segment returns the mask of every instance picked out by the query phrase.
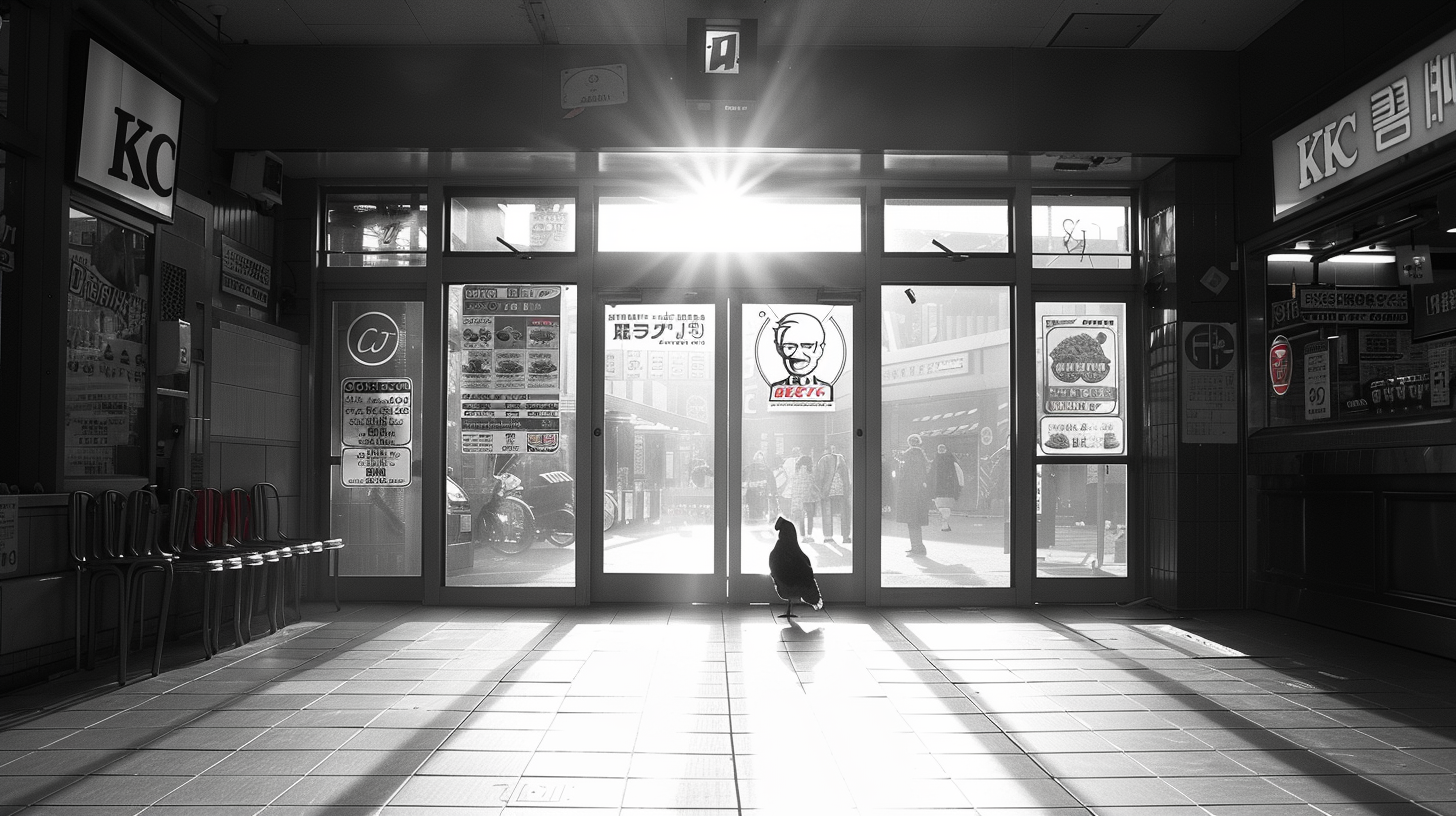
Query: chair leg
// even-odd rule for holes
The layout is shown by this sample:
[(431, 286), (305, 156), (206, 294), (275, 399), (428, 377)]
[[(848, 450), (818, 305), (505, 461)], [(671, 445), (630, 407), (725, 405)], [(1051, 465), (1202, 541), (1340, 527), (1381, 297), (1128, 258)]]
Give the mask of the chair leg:
[(211, 641), (211, 600), (215, 573), (209, 572), (202, 572), (202, 599), (200, 609), (200, 637), (204, 652), (204, 659), (210, 660), (214, 653)]
[(129, 576), (118, 576), (118, 616), (117, 620), (118, 634), (117, 638), (118, 664), (118, 684), (123, 687), (126, 683), (126, 667), (129, 643), (130, 601)]
[(252, 566), (244, 568), (247, 577), (245, 589), (240, 575), (239, 595), (235, 600), (235, 624), (237, 641), (240, 645), (250, 642), (252, 634), (251, 627), (254, 587), (257, 571), (262, 570), (262, 566)]
[(165, 634), (166, 623), (170, 608), (170, 601), (174, 576), (173, 568), (169, 564), (162, 569), (163, 581), (162, 598), (159, 612), (152, 671), (152, 677), (160, 676)]
[(132, 605), (136, 611), (135, 649), (139, 651), (143, 648), (144, 637), (145, 601), (146, 594), (145, 587), (145, 572), (139, 572), (134, 578), (133, 593), (134, 597)]
[(269, 635), (276, 634), (279, 628), (279, 621), (278, 610), (281, 605), (280, 600), (281, 578), (285, 565), (285, 560), (281, 556), (270, 572), (267, 588), (267, 615), (269, 623)]
[(89, 577), (85, 571), (78, 568), (76, 573), (75, 598), (75, 670), (79, 672), (82, 668), (83, 654), (83, 633), (88, 607), (85, 601), (86, 597), (86, 592), (89, 587)]

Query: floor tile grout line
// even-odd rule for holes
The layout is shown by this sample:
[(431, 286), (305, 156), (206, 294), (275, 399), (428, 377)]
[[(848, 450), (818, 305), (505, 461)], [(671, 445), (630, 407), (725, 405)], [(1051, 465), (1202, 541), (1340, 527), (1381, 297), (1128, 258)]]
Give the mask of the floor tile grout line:
[(726, 706), (731, 765), (733, 770), (733, 784), (735, 796), (736, 813), (741, 816), (743, 812), (742, 792), (738, 767), (738, 755), (735, 737), (732, 700), (733, 695), (728, 656), (728, 624), (725, 610), (720, 610), (719, 615), (720, 633), (723, 640), (724, 697)]

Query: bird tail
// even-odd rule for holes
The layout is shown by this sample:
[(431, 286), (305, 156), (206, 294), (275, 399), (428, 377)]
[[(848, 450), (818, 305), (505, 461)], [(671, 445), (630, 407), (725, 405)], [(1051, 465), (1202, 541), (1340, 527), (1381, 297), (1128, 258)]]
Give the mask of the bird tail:
[(801, 601), (809, 606), (816, 611), (821, 610), (824, 604), (823, 598), (816, 581), (811, 580), (810, 584), (806, 589)]

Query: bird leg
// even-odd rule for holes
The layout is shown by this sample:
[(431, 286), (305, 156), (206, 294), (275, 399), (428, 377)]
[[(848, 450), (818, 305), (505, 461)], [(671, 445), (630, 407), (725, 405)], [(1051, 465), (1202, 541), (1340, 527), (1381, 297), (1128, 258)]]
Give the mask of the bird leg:
[(785, 614), (777, 616), (788, 619), (791, 618), (799, 617), (791, 614), (792, 606), (792, 602), (788, 600), (787, 605), (788, 603), (787, 609)]

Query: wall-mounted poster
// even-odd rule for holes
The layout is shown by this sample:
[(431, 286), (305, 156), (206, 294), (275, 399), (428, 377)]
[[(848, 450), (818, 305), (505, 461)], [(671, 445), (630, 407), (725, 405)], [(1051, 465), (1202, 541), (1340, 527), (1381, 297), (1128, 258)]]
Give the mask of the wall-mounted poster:
[(758, 323), (744, 326), (744, 332), (754, 332), (754, 363), (767, 397), (766, 404), (769, 411), (794, 412), (831, 412), (836, 410), (835, 385), (845, 370), (849, 347), (849, 327), (852, 307), (801, 303), (788, 305), (759, 305), (746, 307), (745, 314), (757, 315)]
[(143, 453), (147, 437), (146, 420), (150, 307), (147, 268), (147, 236), (75, 209), (70, 216), (69, 258), (65, 348), (65, 475), (71, 477), (142, 475), (147, 471)]
[(1120, 317), (1116, 315), (1044, 315), (1042, 319), (1043, 381), (1039, 443), (1042, 454), (1122, 454), (1125, 448), (1124, 408), (1120, 387), (1124, 341), (1120, 335)]
[(1228, 323), (1199, 323), (1187, 322), (1182, 324), (1182, 344), (1183, 364), (1180, 368), (1181, 394), (1179, 401), (1181, 412), (1181, 442), (1193, 444), (1233, 444), (1237, 442), (1238, 418), (1238, 379), (1236, 325)]
[(460, 320), (464, 359), (461, 372), (461, 417), (462, 451), (474, 453), (551, 453), (559, 448), (561, 424), (561, 286), (470, 285), (463, 288)]

